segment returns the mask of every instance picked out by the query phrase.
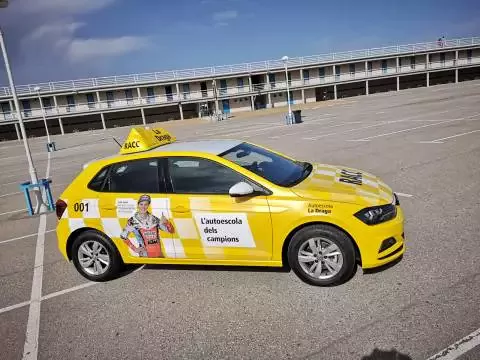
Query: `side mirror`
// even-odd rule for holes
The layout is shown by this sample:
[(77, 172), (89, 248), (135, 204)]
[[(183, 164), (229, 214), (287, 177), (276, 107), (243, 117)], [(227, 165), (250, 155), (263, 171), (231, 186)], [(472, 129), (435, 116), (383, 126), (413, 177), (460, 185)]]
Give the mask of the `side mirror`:
[(253, 187), (249, 184), (245, 182), (238, 182), (238, 183), (232, 186), (229, 191), (229, 195), (233, 197), (239, 197), (249, 195), (254, 193), (255, 192)]

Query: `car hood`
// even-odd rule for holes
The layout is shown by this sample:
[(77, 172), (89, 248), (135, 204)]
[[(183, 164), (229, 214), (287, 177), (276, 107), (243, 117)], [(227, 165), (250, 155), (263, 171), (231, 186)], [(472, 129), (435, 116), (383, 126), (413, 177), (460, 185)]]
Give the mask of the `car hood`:
[(290, 189), (297, 195), (305, 199), (332, 201), (351, 203), (366, 206), (382, 205), (394, 202), (394, 195), (392, 189), (376, 176), (357, 169), (341, 166), (313, 163), (313, 168), (311, 173), (305, 180)]

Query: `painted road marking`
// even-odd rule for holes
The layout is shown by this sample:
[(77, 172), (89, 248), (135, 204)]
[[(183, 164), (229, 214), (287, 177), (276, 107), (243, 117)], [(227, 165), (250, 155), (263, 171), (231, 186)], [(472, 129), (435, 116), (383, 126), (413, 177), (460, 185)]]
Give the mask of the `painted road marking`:
[(453, 360), (458, 358), (462, 355), (475, 347), (480, 345), (480, 328), (470, 334), (461, 339), (455, 343), (442, 350), (436, 354), (426, 360)]
[(413, 195), (404, 193), (396, 192), (394, 193), (398, 195), (398, 196), (410, 198), (414, 196)]
[[(11, 242), (27, 238), (39, 235), (36, 232), (35, 234), (31, 234), (18, 237), (10, 239), (0, 241), (0, 244), (8, 243)], [(45, 233), (49, 233), (55, 231), (56, 231), (56, 229), (53, 229), (45, 231)]]
[[(44, 301), (56, 297), (67, 294), (71, 292), (79, 290), (98, 284), (103, 284), (100, 282), (88, 282), (83, 284), (62, 290), (42, 296), (39, 300)], [(31, 301), (27, 301), (16, 304), (0, 309), (0, 314), (4, 313), (23, 307), (31, 304)], [(143, 269), (146, 265), (142, 265), (133, 271), (132, 270), (132, 274), (137, 272)]]
[[(40, 321), (40, 313), (41, 297), (43, 278), (44, 248), (45, 243), (46, 221), (47, 216), (45, 213), (40, 215), (40, 219), (38, 229), (38, 233), (36, 247), (34, 268), (28, 318), (23, 355), (23, 359), (31, 359), (36, 360), (38, 353), (38, 344)], [(49, 177), (51, 161), (51, 154), (49, 151), (45, 178)]]
[(0, 213), (0, 216), (11, 214), (20, 212), (24, 211), (28, 211), (27, 210), (26, 208), (23, 209), (15, 210), (2, 213)]
[[(360, 121), (354, 121), (350, 122), (346, 122), (333, 125), (329, 126), (322, 126), (320, 130), (332, 128), (339, 127), (350, 124), (354, 124), (363, 123)], [(285, 136), (289, 136), (297, 134), (301, 134), (307, 132), (311, 132), (312, 130), (305, 129), (305, 130), (297, 132), (288, 133), (275, 136), (271, 136), (268, 138), (273, 139), (277, 139)], [(332, 121), (328, 123), (326, 124), (328, 124), (332, 122)]]
[(385, 121), (378, 124), (371, 125), (347, 130), (346, 131), (330, 133), (329, 134), (325, 134), (318, 136), (306, 138), (301, 138), (304, 140), (316, 140), (324, 137), (338, 134), (342, 134), (354, 131), (370, 128), (385, 125), (390, 123)]
[(479, 130), (475, 130), (463, 133), (450, 136), (430, 141), (422, 141), (419, 143), (426, 143), (437, 144), (441, 144), (445, 143), (441, 140), (445, 140), (462, 136), (478, 132), (480, 131), (480, 128)]
[[(0, 195), (0, 199), (2, 197), (4, 197), (15, 195), (24, 193), (22, 192), (12, 192), (14, 193), (9, 193)], [(61, 183), (57, 184), (52, 184), (51, 187), (52, 188), (57, 186), (61, 186), (69, 184), (70, 183)]]
[(30, 301), (27, 301), (13, 305), (0, 309), (0, 314), (8, 312), (22, 307), (30, 304)]
[(414, 127), (387, 133), (380, 134), (360, 139), (348, 140), (351, 141), (369, 141), (372, 139), (387, 136), (396, 134), (410, 131), (423, 128), (439, 125), (441, 124), (464, 120), (464, 118), (457, 118), (459, 119), (455, 119), (438, 122), (436, 123), (419, 126)]

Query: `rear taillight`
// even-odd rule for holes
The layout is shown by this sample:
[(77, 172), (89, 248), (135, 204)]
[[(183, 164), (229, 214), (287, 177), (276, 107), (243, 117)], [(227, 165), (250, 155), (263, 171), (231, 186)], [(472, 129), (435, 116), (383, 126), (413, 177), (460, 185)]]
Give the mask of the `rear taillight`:
[(57, 200), (55, 205), (56, 209), (56, 214), (58, 219), (60, 220), (64, 212), (67, 208), (67, 206), (66, 202), (60, 199), (58, 200)]

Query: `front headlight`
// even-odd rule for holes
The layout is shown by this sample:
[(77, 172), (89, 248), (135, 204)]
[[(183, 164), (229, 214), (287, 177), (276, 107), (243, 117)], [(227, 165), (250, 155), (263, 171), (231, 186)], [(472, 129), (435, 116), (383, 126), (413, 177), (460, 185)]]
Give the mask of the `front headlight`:
[(363, 209), (353, 215), (363, 222), (368, 225), (375, 225), (395, 218), (396, 214), (396, 206), (393, 204), (386, 204), (388, 205), (370, 207)]

